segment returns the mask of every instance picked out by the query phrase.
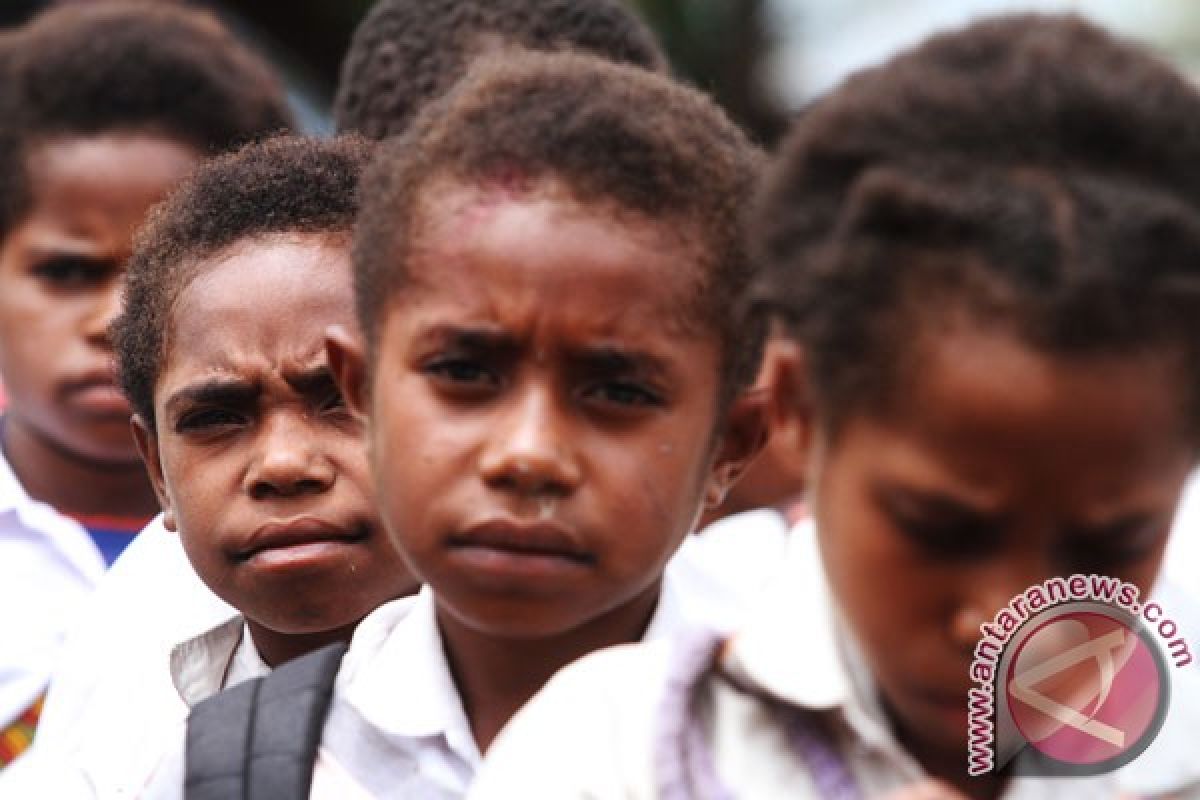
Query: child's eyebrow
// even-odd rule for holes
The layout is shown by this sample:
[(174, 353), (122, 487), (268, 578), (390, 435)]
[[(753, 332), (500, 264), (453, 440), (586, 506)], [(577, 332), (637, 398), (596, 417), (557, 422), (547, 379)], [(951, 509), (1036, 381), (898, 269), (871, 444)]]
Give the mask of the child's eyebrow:
[(622, 348), (611, 345), (577, 348), (571, 350), (570, 359), (590, 372), (653, 375), (663, 375), (669, 373), (669, 367), (663, 359), (650, 353)]
[(1083, 540), (1099, 540), (1118, 539), (1138, 534), (1151, 528), (1167, 524), (1169, 519), (1160, 514), (1138, 512), (1127, 514), (1115, 519), (1096, 523), (1078, 524), (1070, 527), (1066, 532), (1069, 538)]
[(286, 383), (301, 395), (312, 395), (324, 393), (336, 387), (336, 382), (330, 368), (326, 363), (314, 367), (294, 372), (285, 376)]
[(182, 407), (193, 405), (221, 405), (240, 406), (253, 404), (262, 390), (258, 385), (235, 379), (211, 379), (181, 388), (169, 397), (164, 407), (168, 414)]
[(105, 257), (98, 253), (95, 248), (85, 243), (64, 242), (60, 244), (39, 244), (28, 247), (26, 257), (30, 263), (37, 264), (61, 260), (65, 260), (99, 266), (110, 266), (114, 264), (113, 260)]
[(452, 325), (437, 325), (422, 333), (418, 340), (423, 343), (434, 344), (440, 347), (452, 347), (470, 351), (513, 352), (520, 348), (517, 338), (499, 329), (487, 327), (468, 328)]
[(980, 526), (985, 524), (1000, 525), (1006, 522), (1004, 515), (984, 506), (976, 506), (964, 499), (960, 499), (938, 490), (896, 485), (889, 482), (881, 481), (874, 486), (875, 495), (887, 506), (894, 510), (907, 510), (942, 519), (953, 520)]

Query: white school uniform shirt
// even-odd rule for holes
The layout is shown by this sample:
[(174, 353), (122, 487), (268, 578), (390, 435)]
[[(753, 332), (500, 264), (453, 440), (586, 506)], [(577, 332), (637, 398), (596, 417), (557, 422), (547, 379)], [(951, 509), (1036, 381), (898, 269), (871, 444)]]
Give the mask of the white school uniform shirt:
[[(131, 798), (157, 764), (189, 711), (189, 700), (212, 692), (212, 675), (222, 673), (244, 640), (239, 613), (215, 596), (194, 573), (177, 535), (165, 530), (159, 516), (137, 535), (96, 587), (69, 634), (60, 663), (54, 673), (34, 745), (10, 769), (0, 773), (0, 798), (31, 795), (10, 793), (9, 774), (21, 765), (24, 785), (48, 785), (70, 771), (77, 773), (93, 790), (93, 797)], [(46, 792), (42, 796), (73, 797), (72, 792)]]
[(239, 615), (204, 633), (177, 645), (171, 652), (171, 677), (179, 699), (182, 712), (172, 724), (161, 726), (154, 745), (146, 744), (154, 757), (154, 767), (137, 775), (126, 776), (120, 789), (122, 798), (146, 798), (167, 795), (181, 798), (185, 765), (184, 752), (186, 737), (187, 715), (194, 706), (223, 690), (249, 680), (267, 675), (271, 671), (256, 650), (243, 618)]
[[(482, 761), (446, 659), (436, 620), (433, 592), (426, 586), (415, 596), (390, 602), (373, 612), (359, 624), (336, 680), (334, 694), (314, 768), (310, 797), (315, 800), (406, 799), (435, 800), (464, 797)], [(643, 641), (666, 640), (700, 627), (720, 627), (733, 624), (752, 603), (758, 579), (726, 585), (715, 584), (708, 570), (720, 568), (689, 541), (678, 552), (664, 574), (661, 597)], [(182, 799), (183, 746), (182, 736), (140, 799), (145, 800), (178, 800)]]
[[(606, 798), (648, 800), (659, 797), (655, 763), (660, 707), (674, 656), (669, 642), (612, 648), (589, 656), (560, 672), (511, 722), (494, 743), (470, 795), (471, 800)], [(740, 682), (792, 706), (835, 714), (849, 739), (838, 749), (864, 798), (878, 797), (927, 778), (920, 766), (897, 742), (878, 702), (868, 671), (839, 626), (813, 539), (796, 533), (789, 557), (791, 580), (779, 581), (725, 651), (722, 664)], [(814, 780), (778, 722), (778, 706), (732, 688), (725, 680), (710, 680), (702, 690), (711, 703), (706, 726), (716, 774), (737, 798), (818, 798)], [(1124, 785), (1118, 775), (1063, 780), (1016, 777), (1005, 790), (1003, 800), (1125, 797), (1131, 788), (1148, 788), (1145, 782)], [(1194, 765), (1194, 730), (1182, 725), (1168, 736), (1172, 711), (1162, 734), (1152, 747), (1174, 754), (1156, 763), (1156, 790), (1187, 797), (1200, 773)]]
[[(367, 632), (379, 643), (376, 651), (363, 647), (352, 653), (335, 694), (320, 750), (326, 761), (359, 784), (365, 798), (463, 798), (482, 762), (446, 658), (436, 620), (433, 592), (425, 587), (408, 612), (384, 635)], [(686, 582), (668, 574), (655, 612), (645, 634), (644, 641), (666, 640), (704, 623), (690, 608)], [(313, 800), (339, 800), (340, 796), (325, 789), (320, 761), (314, 771)]]
[(44, 690), (59, 659), (66, 633), (106, 568), (104, 558), (83, 526), (27, 494), (5, 458), (0, 453), (0, 608), (4, 609), (0, 632), (0, 728), (4, 729), (32, 705)]
[(1185, 485), (1164, 556), (1161, 575), (1156, 590), (1161, 596), (1164, 608), (1179, 626), (1191, 645), (1195, 657), (1194, 666), (1200, 671), (1200, 597), (1200, 471), (1196, 471)]

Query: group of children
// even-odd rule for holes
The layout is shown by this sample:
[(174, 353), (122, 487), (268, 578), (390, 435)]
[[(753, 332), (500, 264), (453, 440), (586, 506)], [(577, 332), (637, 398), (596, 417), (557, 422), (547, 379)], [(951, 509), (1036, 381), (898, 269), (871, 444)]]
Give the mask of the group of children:
[[(0, 665), (0, 725), (14, 757), (41, 716), (35, 744), (0, 773), (0, 797), (273, 797), (249, 756), (230, 773), (210, 766), (194, 724), (237, 686), (270, 696), (270, 676), (331, 651), (336, 669), (299, 796), (322, 797), (1108, 797), (1200, 794), (1187, 733), (1200, 708), (1185, 674), (1151, 763), (1084, 780), (966, 774), (968, 669), (981, 624), (1029, 584), (1072, 573), (1115, 575), (1150, 593), (1159, 573), (1175, 506), (1195, 462), (1200, 253), (1200, 94), (1152, 56), (1073, 17), (1012, 16), (941, 36), (843, 84), (809, 109), (771, 162), (704, 94), (670, 79), (651, 35), (617, 0), (380, 0), (353, 39), (336, 102), (339, 138), (294, 137), (279, 84), (210, 17), (169, 6), (113, 1), (61, 8), (0, 39), (0, 138), (0, 369), (5, 385), (0, 561), (6, 607), (31, 611), (10, 624)], [(799, 519), (785, 547), (760, 547), (753, 580), (733, 581), (697, 523), (712, 516), (773, 435), (749, 498)], [(734, 516), (721, 524), (729, 546), (755, 541)], [(253, 730), (283, 744), (300, 730)]]

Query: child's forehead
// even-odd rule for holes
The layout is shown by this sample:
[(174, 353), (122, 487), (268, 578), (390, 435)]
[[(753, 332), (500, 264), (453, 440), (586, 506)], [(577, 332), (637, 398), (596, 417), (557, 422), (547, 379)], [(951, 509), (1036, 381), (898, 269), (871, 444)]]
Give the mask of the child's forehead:
[[(298, 326), (309, 317), (329, 318), (344, 325), (353, 322), (353, 291), (348, 240), (345, 234), (309, 233), (273, 233), (242, 238), (213, 253), (196, 259), (190, 275), (181, 274), (176, 296), (169, 310), (168, 328), (176, 347), (217, 338), (235, 338), (252, 333), (258, 338), (267, 337), (293, 323)], [(314, 335), (313, 351), (320, 349), (323, 338)]]
[(551, 319), (594, 334), (627, 335), (632, 328), (659, 329), (666, 333), (695, 335), (698, 327), (696, 308), (703, 277), (695, 247), (667, 225), (622, 213), (619, 209), (579, 201), (555, 187), (524, 189), (491, 186), (462, 188), (439, 194), (441, 210), (433, 209), (408, 260), (408, 281), (399, 303), (418, 318), (441, 318), (518, 328)]
[[(318, 296), (328, 291), (330, 287), (347, 288), (352, 285), (349, 232), (307, 232), (267, 231), (242, 236), (214, 250), (203, 251), (192, 257), (189, 267), (180, 270), (175, 305), (187, 302), (188, 295), (202, 292), (228, 296), (232, 300), (243, 300), (242, 289), (255, 288), (260, 299), (269, 291), (282, 291), (299, 297)], [(309, 276), (308, 282), (297, 278), (302, 273)], [(202, 313), (204, 308), (188, 309), (193, 313)]]
[(533, 176), (513, 169), (492, 175), (485, 181), (466, 181), (443, 177), (431, 179), (421, 191), (414, 228), (419, 240), (428, 245), (431, 234), (443, 244), (451, 244), (490, 226), (499, 227), (515, 236), (531, 233), (526, 227), (532, 218), (543, 218), (555, 225), (569, 225), (576, 229), (602, 229), (611, 247), (632, 244), (669, 252), (679, 260), (678, 270), (687, 265), (699, 270), (705, 255), (692, 221), (674, 218), (656, 218), (623, 206), (614, 199), (600, 196), (588, 196), (572, 187), (565, 179), (555, 176)]
[(873, 443), (861, 451), (882, 467), (890, 463), (920, 483), (954, 485), (956, 495), (971, 496), (973, 487), (987, 494), (994, 491), (996, 505), (1007, 489), (1049, 487), (1056, 497), (1067, 497), (1075, 489), (1094, 506), (1140, 485), (1162, 483), (1159, 477), (1192, 460), (1188, 419), (1176, 359), (1169, 353), (1124, 352), (1087, 354), (1054, 352), (1035, 346), (1009, 327), (961, 326), (909, 342), (906, 360), (882, 410), (853, 412), (843, 422), (839, 439), (855, 427)]

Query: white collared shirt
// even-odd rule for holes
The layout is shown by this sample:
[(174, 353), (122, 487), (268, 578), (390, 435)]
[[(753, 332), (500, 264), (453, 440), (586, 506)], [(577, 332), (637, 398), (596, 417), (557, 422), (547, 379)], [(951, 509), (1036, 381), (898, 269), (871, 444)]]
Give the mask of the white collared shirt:
[[(738, 691), (723, 680), (709, 680), (703, 688), (710, 715), (706, 720), (716, 774), (739, 798), (818, 797), (811, 774), (777, 720), (780, 704), (837, 714), (848, 739), (839, 743), (839, 752), (865, 798), (876, 797), (925, 779), (924, 771), (896, 740), (876, 699), (870, 676), (845, 636), (838, 633), (833, 607), (811, 531), (794, 533), (788, 569), (792, 579), (779, 583), (728, 647), (722, 663), (728, 672), (774, 701)], [(602, 798), (645, 799), (658, 798), (656, 752), (660, 707), (674, 656), (669, 642), (618, 647), (591, 655), (561, 672), (515, 718), (496, 740), (470, 795), (472, 800)], [(1117, 775), (1080, 779), (1015, 778), (1005, 789), (1004, 800), (1071, 797), (1108, 798), (1124, 796)], [(1181, 748), (1194, 749), (1194, 731), (1169, 734), (1170, 722), (1153, 746), (1175, 756), (1158, 762), (1182, 771), (1156, 775), (1157, 791), (1188, 791), (1200, 771), (1182, 767)], [(1127, 788), (1149, 788), (1131, 781)]]
[[(336, 795), (322, 792), (322, 768), (337, 768), (353, 778), (367, 796), (379, 798), (462, 798), (483, 762), (446, 659), (437, 624), (433, 592), (426, 586), (407, 607), (385, 606), (363, 622), (339, 678), (320, 751), (327, 767), (319, 761), (314, 772), (313, 800), (336, 800)], [(670, 572), (664, 579), (660, 600), (644, 638), (648, 641), (667, 639), (703, 622), (689, 608), (687, 589)]]
[(105, 560), (82, 525), (27, 495), (6, 459), (0, 454), (0, 608), (5, 609), (0, 636), (0, 731), (8, 726), (41, 696), (59, 659), (66, 633), (105, 569)]
[[(353, 800), (357, 798), (459, 798), (465, 794), (482, 761), (446, 660), (437, 624), (432, 590), (425, 586), (416, 596), (392, 601), (373, 612), (359, 624), (337, 678), (335, 692), (314, 769), (311, 797), (321, 800)], [(747, 524), (766, 529), (775, 522), (755, 515), (738, 524), (725, 525), (709, 539), (689, 537), (666, 568), (661, 595), (644, 640), (666, 640), (696, 628), (728, 628), (743, 617), (771, 570), (749, 570), (739, 578), (724, 580), (721, 559), (713, 555), (718, 536), (739, 537)], [(146, 800), (177, 800), (182, 797), (183, 745), (181, 736), (175, 740), (174, 750), (145, 792), (137, 796)], [(758, 548), (764, 564), (777, 562), (779, 554), (773, 543)]]
[[(163, 528), (160, 516), (137, 535), (90, 596), (73, 625), (51, 683), (39, 729), (32, 748), (17, 761), (26, 775), (25, 786), (58, 781), (64, 772), (77, 771), (100, 799), (133, 797), (181, 731), (190, 706), (184, 696), (200, 699), (212, 691), (214, 674), (218, 683), (243, 637), (241, 616), (202, 584), (187, 559), (178, 536)], [(0, 773), (0, 797), (10, 796), (6, 770)], [(192, 651), (194, 657), (181, 661), (176, 648)], [(200, 670), (194, 664), (207, 658), (208, 666)], [(207, 649), (195, 643), (201, 640), (211, 642)]]

